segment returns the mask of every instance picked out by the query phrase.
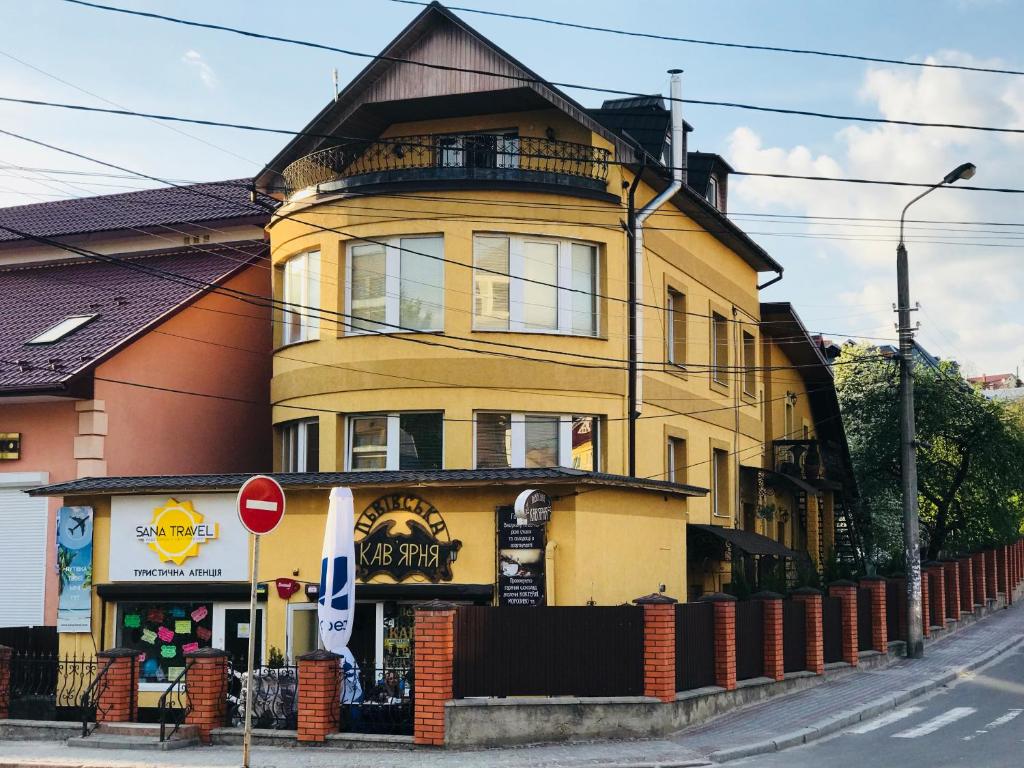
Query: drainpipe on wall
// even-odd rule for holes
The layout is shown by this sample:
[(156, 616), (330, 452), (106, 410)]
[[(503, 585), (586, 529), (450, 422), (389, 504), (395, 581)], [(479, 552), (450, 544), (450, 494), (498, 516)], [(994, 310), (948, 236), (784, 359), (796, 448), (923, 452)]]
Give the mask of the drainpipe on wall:
[[(685, 140), (681, 105), (681, 69), (668, 70), (671, 77), (670, 91), (671, 103), (671, 184), (636, 213), (634, 221), (632, 279), (634, 286), (634, 296), (631, 302), (632, 333), (631, 338), (635, 351), (631, 357), (633, 400), (630, 416), (630, 431), (635, 437), (635, 423), (643, 409), (642, 374), (641, 366), (643, 359), (643, 285), (644, 263), (643, 228), (644, 221), (679, 191), (683, 184), (684, 144)], [(630, 446), (631, 463), (634, 463), (635, 439)], [(629, 473), (635, 476), (635, 465)]]

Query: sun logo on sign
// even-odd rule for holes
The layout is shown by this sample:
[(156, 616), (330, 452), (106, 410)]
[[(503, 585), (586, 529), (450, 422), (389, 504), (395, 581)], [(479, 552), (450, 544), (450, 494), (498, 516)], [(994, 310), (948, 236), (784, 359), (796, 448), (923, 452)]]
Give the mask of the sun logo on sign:
[(196, 511), (191, 501), (179, 502), (172, 498), (161, 506), (154, 509), (152, 521), (149, 525), (139, 526), (136, 530), (138, 540), (144, 543), (159, 556), (161, 562), (168, 562), (180, 565), (188, 558), (198, 556), (200, 545), (218, 537), (219, 525), (204, 522), (204, 516)]

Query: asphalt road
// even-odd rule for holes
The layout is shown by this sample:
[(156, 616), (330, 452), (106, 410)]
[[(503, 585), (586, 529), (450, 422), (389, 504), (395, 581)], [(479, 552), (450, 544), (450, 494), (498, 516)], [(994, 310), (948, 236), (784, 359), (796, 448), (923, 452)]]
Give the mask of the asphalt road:
[(971, 673), (927, 698), (917, 700), (809, 745), (737, 761), (729, 765), (765, 768), (860, 768), (873, 765), (882, 768), (943, 768), (947, 766), (969, 766), (973, 768), (1021, 768), (1024, 764), (1024, 650), (1018, 650), (988, 666)]

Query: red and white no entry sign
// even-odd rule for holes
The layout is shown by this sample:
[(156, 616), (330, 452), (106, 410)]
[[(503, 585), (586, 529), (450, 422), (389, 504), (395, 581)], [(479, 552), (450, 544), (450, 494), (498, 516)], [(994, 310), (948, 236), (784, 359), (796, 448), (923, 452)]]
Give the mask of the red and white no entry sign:
[(271, 477), (258, 475), (250, 478), (242, 485), (237, 497), (237, 512), (242, 524), (253, 534), (261, 535), (273, 531), (282, 520), (285, 510), (285, 496), (280, 484)]

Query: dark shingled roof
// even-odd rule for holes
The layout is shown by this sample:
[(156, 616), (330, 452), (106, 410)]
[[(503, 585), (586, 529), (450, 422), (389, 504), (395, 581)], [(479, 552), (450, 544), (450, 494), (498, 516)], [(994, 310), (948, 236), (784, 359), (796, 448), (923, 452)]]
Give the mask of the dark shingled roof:
[[(574, 484), (644, 489), (679, 496), (702, 496), (709, 491), (704, 488), (664, 481), (564, 468), (531, 468), (527, 469), (471, 469), (338, 472), (308, 473), (279, 473), (271, 475), (286, 488), (325, 488), (350, 485), (403, 486), (423, 484), (452, 485), (480, 485), (523, 482), (539, 485)], [(34, 489), (28, 493), (37, 496), (64, 496), (101, 494), (197, 491), (237, 491), (250, 474), (220, 474), (216, 475), (195, 475), (86, 478)]]
[[(235, 180), (147, 190), (0, 208), (0, 242), (24, 240), (1, 227), (7, 226), (38, 236), (50, 237), (99, 232), (251, 217), (266, 220), (270, 214), (250, 202), (251, 179)], [(268, 197), (264, 199), (270, 204), (276, 203)]]
[[(123, 265), (84, 259), (75, 263), (41, 264), (0, 268), (0, 294), (5, 300), (5, 319), (0, 325), (0, 394), (64, 390), (72, 379), (136, 336), (152, 323), (173, 312), (204, 291)], [(208, 283), (218, 283), (258, 257), (266, 257), (266, 244), (247, 241), (237, 243), (197, 246), (133, 257), (119, 256), (125, 263), (154, 268)], [(94, 315), (98, 317), (49, 345), (25, 343), (71, 315)]]

